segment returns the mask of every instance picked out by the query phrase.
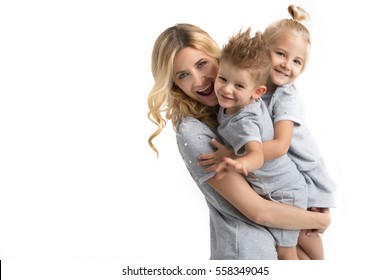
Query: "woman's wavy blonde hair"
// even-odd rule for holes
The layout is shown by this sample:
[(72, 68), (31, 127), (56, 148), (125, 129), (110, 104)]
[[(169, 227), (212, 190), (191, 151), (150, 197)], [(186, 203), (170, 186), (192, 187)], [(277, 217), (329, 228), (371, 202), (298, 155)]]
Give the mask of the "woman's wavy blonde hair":
[[(279, 20), (271, 24), (267, 27), (263, 33), (263, 39), (267, 42), (269, 46), (272, 46), (279, 36), (279, 35), (287, 30), (292, 30), (299, 34), (302, 38), (302, 39), (306, 41), (309, 48), (311, 45), (310, 33), (308, 30), (301, 22), (301, 21), (310, 19), (310, 16), (305, 10), (298, 6), (292, 5), (288, 6), (288, 11), (292, 19), (285, 19)], [(306, 63), (302, 66), (302, 72), (306, 64)]]
[[(177, 53), (184, 48), (189, 47), (202, 51), (207, 55), (218, 60), (220, 53), (220, 49), (218, 45), (210, 36), (207, 32), (196, 26), (189, 24), (177, 24), (164, 30), (156, 40), (153, 48), (151, 62), (151, 68), (154, 79), (154, 84), (149, 94), (147, 99), (149, 110), (147, 115), (150, 120), (157, 125), (157, 130), (151, 134), (148, 140), (149, 145), (158, 155), (158, 151), (152, 142), (154, 138), (158, 136), (166, 125), (167, 121), (171, 119), (174, 130), (181, 117), (188, 116), (196, 118), (210, 126), (217, 126), (216, 114), (219, 106), (212, 107), (207, 106), (189, 97), (177, 86), (173, 83), (173, 65), (174, 59)], [(165, 111), (165, 117), (161, 114)]]

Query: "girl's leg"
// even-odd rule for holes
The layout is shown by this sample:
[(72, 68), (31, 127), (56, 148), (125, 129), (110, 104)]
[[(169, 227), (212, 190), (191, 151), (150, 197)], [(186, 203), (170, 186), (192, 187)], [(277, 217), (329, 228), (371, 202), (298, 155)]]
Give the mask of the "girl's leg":
[(301, 230), (298, 240), (297, 253), (299, 257), (299, 259), (320, 260), (324, 260), (324, 253), (322, 240), (320, 234), (311, 235), (311, 236), (306, 235), (307, 230)]
[(296, 247), (285, 247), (277, 246), (278, 259), (281, 260), (299, 260)]

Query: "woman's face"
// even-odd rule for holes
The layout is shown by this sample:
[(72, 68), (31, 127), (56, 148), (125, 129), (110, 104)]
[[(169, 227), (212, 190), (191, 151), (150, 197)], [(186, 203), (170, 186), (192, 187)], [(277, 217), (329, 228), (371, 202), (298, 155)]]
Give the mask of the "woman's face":
[(177, 53), (173, 64), (173, 81), (189, 97), (208, 106), (214, 106), (219, 103), (214, 91), (214, 82), (218, 72), (218, 64), (215, 58), (207, 56), (204, 52), (190, 47), (186, 47)]

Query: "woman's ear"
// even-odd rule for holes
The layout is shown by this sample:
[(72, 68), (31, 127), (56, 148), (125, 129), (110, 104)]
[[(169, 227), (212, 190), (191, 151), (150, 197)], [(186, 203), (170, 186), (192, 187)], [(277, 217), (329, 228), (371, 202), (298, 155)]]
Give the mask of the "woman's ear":
[(262, 85), (257, 88), (255, 90), (252, 96), (253, 96), (254, 99), (257, 99), (261, 97), (265, 93), (267, 89), (265, 85)]

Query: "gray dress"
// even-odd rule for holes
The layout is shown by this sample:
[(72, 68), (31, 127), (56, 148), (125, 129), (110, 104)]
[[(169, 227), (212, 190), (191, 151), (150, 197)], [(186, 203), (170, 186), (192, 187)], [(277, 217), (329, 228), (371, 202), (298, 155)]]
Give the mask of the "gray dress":
[(176, 132), (177, 143), (179, 151), (188, 170), (201, 191), (204, 195), (209, 209), (210, 217), (210, 260), (277, 260), (276, 246), (275, 241), (271, 233), (264, 227), (256, 224), (249, 220), (212, 188), (206, 181), (215, 175), (215, 172), (205, 173), (203, 167), (197, 166), (197, 157), (201, 154), (213, 152), (215, 150), (210, 143), (211, 139), (218, 139), (215, 133), (208, 126), (193, 117), (182, 118), (177, 127)]
[(308, 207), (319, 207), (328, 208), (335, 207), (335, 186), (328, 173), (320, 153), (312, 136), (303, 121), (303, 111), (299, 96), (293, 84), (287, 84), (276, 89), (274, 93), (268, 93), (261, 96), (267, 107), (274, 124), (279, 121), (285, 120), (289, 120), (295, 123), (293, 135), (288, 154), (297, 166), (305, 178), (308, 188)]

